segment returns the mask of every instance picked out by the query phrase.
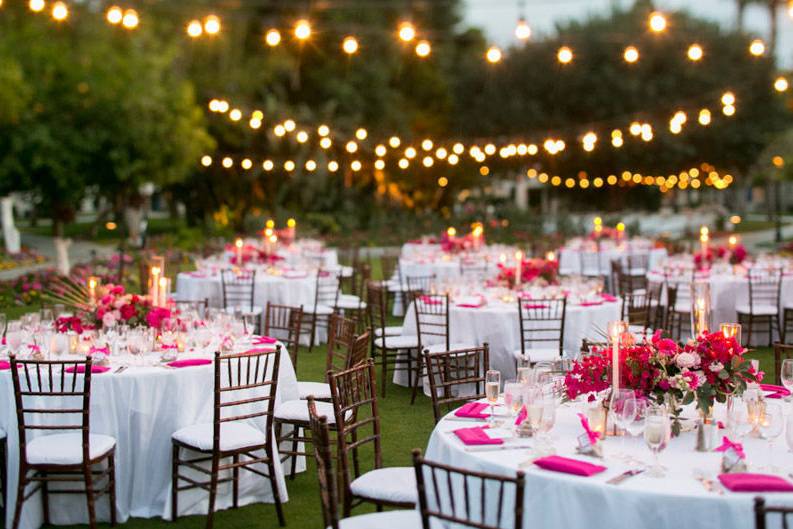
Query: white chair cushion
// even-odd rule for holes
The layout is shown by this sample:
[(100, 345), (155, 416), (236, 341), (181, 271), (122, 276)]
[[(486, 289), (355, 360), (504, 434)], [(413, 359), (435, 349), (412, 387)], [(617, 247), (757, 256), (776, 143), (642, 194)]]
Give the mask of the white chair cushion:
[[(277, 406), (273, 417), (277, 419), (294, 422), (294, 421), (307, 422), (309, 421), (308, 405), (306, 400), (294, 400), (284, 402)], [(318, 416), (326, 416), (329, 424), (335, 424), (335, 415), (332, 403), (329, 402), (315, 401)], [(349, 410), (347, 413), (350, 414)]]
[(304, 400), (312, 395), (318, 399), (331, 399), (331, 390), (329, 384), (317, 382), (308, 382), (298, 381), (299, 399)]
[[(28, 463), (35, 465), (77, 465), (83, 463), (82, 444), (82, 433), (66, 433), (64, 434), (43, 435), (35, 438), (27, 444), (26, 451)], [(93, 460), (107, 453), (116, 446), (116, 441), (113, 437), (99, 434), (89, 434), (89, 458)]]
[[(403, 326), (385, 326), (385, 336), (398, 336), (402, 334), (403, 330)], [(375, 328), (374, 330), (376, 338), (383, 335), (383, 328)]]
[(401, 335), (399, 336), (392, 336), (380, 337), (375, 340), (375, 344), (379, 347), (383, 348), (383, 347), (391, 349), (414, 349), (418, 347), (418, 337), (414, 335)]
[(452, 351), (465, 349), (469, 349), (477, 347), (476, 345), (469, 343), (450, 343), (448, 350), (445, 343), (441, 343), (424, 347), (424, 350), (434, 353)]
[(304, 309), (304, 313), (308, 314), (327, 315), (331, 315), (334, 311), (332, 307), (320, 304), (321, 305), (311, 306)]
[[(527, 349), (526, 352), (531, 362), (535, 363), (543, 361), (553, 361), (561, 359), (559, 348), (535, 348), (533, 349)], [(523, 357), (521, 349), (517, 349), (513, 354), (516, 359)]]
[(365, 309), (367, 305), (357, 297), (354, 296), (349, 298), (340, 298), (336, 304), (336, 306), (342, 309), (348, 309), (352, 310), (359, 309)]
[(770, 305), (755, 305), (752, 307), (748, 304), (738, 304), (736, 307), (736, 311), (741, 314), (749, 314), (765, 316), (766, 315), (775, 315), (779, 312), (776, 306)]
[(339, 521), (339, 529), (420, 529), (422, 524), (421, 518), (418, 511), (410, 510), (397, 510), (393, 511), (379, 512), (355, 516), (343, 519)]
[(365, 473), (353, 481), (350, 486), (351, 491), (355, 496), (395, 503), (417, 503), (417, 489), (415, 471), (412, 467), (388, 467), (373, 470)]
[[(266, 434), (249, 425), (241, 422), (230, 422), (221, 424), (220, 437), (220, 451), (229, 451), (251, 446), (260, 446), (266, 444)], [(188, 426), (173, 433), (172, 438), (182, 443), (203, 451), (213, 450), (213, 423), (205, 423)]]

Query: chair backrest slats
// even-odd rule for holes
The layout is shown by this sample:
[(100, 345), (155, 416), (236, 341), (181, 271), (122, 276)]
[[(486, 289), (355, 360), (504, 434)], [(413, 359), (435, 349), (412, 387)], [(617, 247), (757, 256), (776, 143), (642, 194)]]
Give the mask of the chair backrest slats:
[(517, 299), (521, 340), (521, 353), (524, 357), (528, 354), (530, 349), (538, 347), (551, 348), (558, 348), (560, 358), (563, 354), (564, 332), (567, 306), (567, 298), (554, 298), (534, 300)]
[(252, 311), (254, 307), (255, 284), (256, 270), (234, 269), (222, 270), (221, 277), (224, 308), (239, 308)]
[(482, 347), (442, 352), (431, 353), (425, 349), (423, 357), (430, 386), (434, 417), (436, 423), (441, 419), (444, 409), (448, 410), (462, 403), (484, 398), (485, 374), (489, 367), (489, 345), (485, 342)]
[(432, 345), (441, 339), (448, 351), (450, 347), (449, 316), (449, 294), (433, 294), (419, 293), (413, 296), (413, 304), (415, 315), (418, 340), (420, 351), (426, 345)]
[(279, 339), (286, 347), (293, 365), (297, 370), (298, 352), (300, 343), (301, 329), (304, 314), (302, 305), (298, 306), (279, 305), (268, 302), (265, 309), (264, 334)]

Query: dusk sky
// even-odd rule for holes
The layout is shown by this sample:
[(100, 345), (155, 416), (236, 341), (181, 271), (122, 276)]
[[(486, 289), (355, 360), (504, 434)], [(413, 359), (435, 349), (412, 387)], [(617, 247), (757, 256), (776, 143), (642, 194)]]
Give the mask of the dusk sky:
[[(535, 35), (547, 34), (554, 31), (554, 23), (572, 18), (585, 19), (589, 14), (606, 12), (613, 4), (625, 6), (631, 5), (634, 0), (525, 0), (525, 15)], [(513, 32), (520, 13), (518, 0), (465, 0), (467, 23), (485, 29), (487, 36), (496, 44), (506, 47), (516, 42)], [(656, 5), (659, 9), (672, 11), (684, 8), (697, 15), (715, 20), (728, 27), (735, 23), (735, 2), (731, 0), (657, 0)], [(793, 22), (784, 9), (779, 13), (780, 35), (778, 52), (780, 61), (785, 66), (793, 66)], [(767, 32), (767, 11), (759, 6), (751, 6), (746, 13), (746, 30), (765, 38)]]

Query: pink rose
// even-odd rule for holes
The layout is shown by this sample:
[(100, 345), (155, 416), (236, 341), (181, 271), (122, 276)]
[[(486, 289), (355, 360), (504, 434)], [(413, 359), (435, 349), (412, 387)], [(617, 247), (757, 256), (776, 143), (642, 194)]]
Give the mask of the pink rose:
[(695, 368), (700, 364), (700, 360), (699, 356), (695, 353), (683, 352), (676, 356), (675, 362), (679, 368), (684, 369), (690, 369)]
[(102, 317), (102, 323), (103, 327), (110, 328), (114, 327), (117, 323), (117, 319), (115, 313), (111, 311), (105, 313)]

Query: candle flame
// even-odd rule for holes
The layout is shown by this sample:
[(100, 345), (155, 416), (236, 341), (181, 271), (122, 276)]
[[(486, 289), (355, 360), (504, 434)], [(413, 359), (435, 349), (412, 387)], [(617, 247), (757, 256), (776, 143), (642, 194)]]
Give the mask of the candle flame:
[(289, 218), (287, 221), (287, 225), (289, 228), (293, 228), (296, 226), (296, 222), (294, 218)]

